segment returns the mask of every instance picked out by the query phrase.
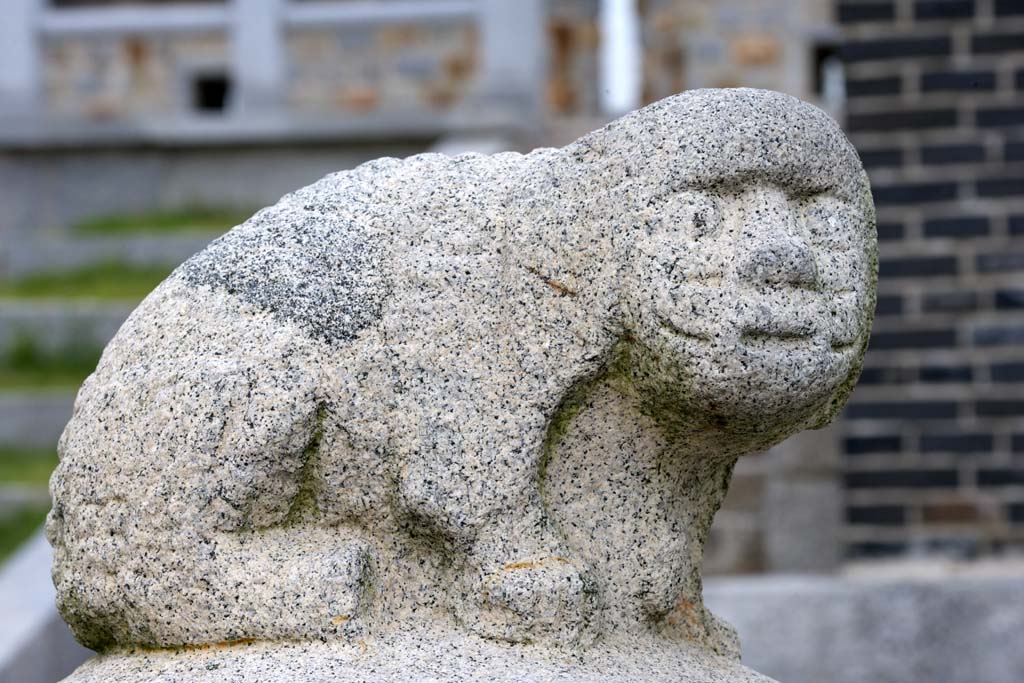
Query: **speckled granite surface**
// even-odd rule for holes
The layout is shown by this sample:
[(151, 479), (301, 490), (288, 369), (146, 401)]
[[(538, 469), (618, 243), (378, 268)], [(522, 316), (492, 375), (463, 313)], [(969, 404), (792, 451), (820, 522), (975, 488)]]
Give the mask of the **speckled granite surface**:
[(329, 177), (283, 198), (188, 261), (142, 303), (113, 340), (78, 397), (51, 486), (55, 504), (48, 523), (60, 609), (81, 642), (110, 653), (77, 671), (71, 681), (318, 680), (764, 680), (738, 665), (735, 632), (703, 607), (699, 569), (703, 542), (737, 458), (832, 419), (854, 384), (870, 329), (877, 261), (870, 190), (856, 154), (834, 122), (820, 111), (788, 96), (756, 90), (706, 90), (662, 100), (562, 148), (509, 155), (381, 159)]

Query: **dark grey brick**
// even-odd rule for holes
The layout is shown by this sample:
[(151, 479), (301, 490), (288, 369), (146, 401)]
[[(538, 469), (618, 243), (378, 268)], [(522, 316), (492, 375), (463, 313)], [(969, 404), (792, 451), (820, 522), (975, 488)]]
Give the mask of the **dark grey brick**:
[(944, 71), (924, 73), (921, 77), (920, 86), (922, 91), (926, 92), (943, 91), (990, 91), (995, 89), (996, 82), (995, 73), (991, 71)]
[(950, 401), (884, 401), (882, 402), (870, 402), (849, 404), (845, 410), (846, 418), (851, 419), (889, 419), (893, 420), (920, 419), (954, 419), (957, 415), (957, 403)]
[(907, 554), (907, 544), (903, 542), (893, 541), (884, 542), (876, 541), (862, 542), (852, 543), (847, 546), (846, 555), (849, 559), (874, 559), (901, 556)]
[(940, 108), (936, 109), (907, 109), (867, 114), (854, 114), (847, 116), (847, 129), (854, 132), (877, 130), (887, 131), (897, 129), (910, 129), (917, 130), (933, 128), (952, 127), (957, 126), (957, 113), (955, 109), (949, 108)]
[(883, 436), (853, 437), (847, 437), (844, 441), (844, 452), (848, 455), (857, 455), (898, 452), (901, 448), (902, 440), (899, 435), (885, 435)]
[(920, 277), (934, 277), (954, 275), (958, 272), (956, 257), (947, 256), (925, 257), (911, 257), (884, 259), (880, 262), (879, 269), (880, 277), (885, 278)]
[(922, 469), (894, 469), (890, 470), (847, 472), (844, 476), (845, 485), (850, 488), (952, 488), (957, 486), (959, 479), (957, 471), (952, 469)]
[(925, 294), (922, 303), (922, 309), (926, 312), (958, 312), (971, 311), (978, 308), (978, 298), (975, 292), (959, 290), (942, 292), (931, 292)]
[(934, 36), (936, 37), (884, 39), (849, 42), (840, 48), (840, 57), (848, 62), (852, 62), (930, 56), (943, 56), (951, 54), (951, 39), (947, 36)]
[(970, 382), (973, 378), (973, 371), (971, 367), (967, 365), (928, 365), (920, 368), (919, 376), (921, 382), (932, 383)]
[(1001, 177), (979, 180), (976, 184), (976, 189), (979, 196), (986, 197), (996, 197), (1020, 195), (1024, 195), (1024, 177), (1013, 177), (1009, 178)]
[(1006, 362), (1004, 363), (993, 363), (990, 367), (991, 377), (994, 382), (1002, 383), (1006, 382), (1011, 383), (1020, 382), (1024, 382), (1024, 362)]
[(1011, 127), (1024, 125), (1024, 107), (992, 107), (979, 109), (976, 114), (976, 119), (978, 127)]
[(920, 450), (924, 453), (987, 453), (993, 450), (994, 439), (992, 434), (980, 433), (952, 433), (950, 434), (933, 434), (923, 435), (920, 440)]
[(838, 6), (838, 18), (840, 23), (856, 23), (869, 21), (892, 20), (895, 15), (894, 4), (890, 2), (841, 2)]
[(1008, 251), (1004, 252), (996, 252), (982, 253), (977, 255), (975, 261), (976, 269), (983, 273), (1012, 271), (1017, 270), (1024, 270), (1024, 252), (1017, 252)]
[(1024, 522), (1024, 503), (1007, 504), (1007, 517), (1013, 522)]
[(1024, 32), (1016, 32), (1014, 33), (986, 33), (973, 36), (971, 42), (971, 48), (974, 53), (981, 54), (986, 54), (1016, 51), (1024, 51)]
[(901, 90), (901, 78), (897, 76), (885, 77), (861, 79), (849, 79), (846, 83), (846, 91), (847, 97), (857, 97), (887, 95), (898, 94)]
[(931, 219), (924, 221), (923, 229), (925, 237), (966, 238), (985, 236), (989, 234), (989, 221), (987, 217), (981, 216), (962, 216), (949, 218)]
[(898, 295), (881, 295), (877, 297), (875, 312), (876, 316), (901, 315), (904, 309), (903, 298)]
[(1007, 142), (1004, 149), (1004, 156), (1006, 161), (1024, 161), (1024, 142)]
[(849, 506), (846, 510), (846, 519), (848, 523), (856, 525), (901, 525), (905, 523), (906, 517), (906, 511), (903, 506), (895, 505), (873, 505), (869, 506)]
[(1009, 217), (1009, 230), (1011, 235), (1024, 235), (1024, 215), (1013, 215)]
[(995, 4), (994, 9), (996, 16), (1003, 16), (1024, 15), (1024, 0), (995, 0)]
[(898, 166), (903, 163), (903, 152), (899, 149), (894, 148), (890, 149), (862, 150), (859, 153), (863, 165), (867, 168), (887, 167)]
[(978, 346), (999, 346), (1024, 344), (1024, 325), (1005, 325), (1003, 326), (988, 326), (975, 329), (973, 335), (974, 344)]
[(1024, 89), (1024, 69), (1020, 69), (1016, 73), (1015, 82), (1017, 89)]
[(975, 407), (977, 415), (984, 417), (1001, 417), (1024, 416), (1024, 400), (1016, 400), (1009, 399), (1005, 400), (982, 400), (976, 402)]
[(979, 486), (1017, 486), (1024, 485), (1024, 468), (991, 468), (978, 470), (977, 479)]
[(958, 145), (945, 145), (923, 146), (921, 150), (921, 159), (924, 164), (932, 165), (976, 162), (985, 161), (985, 148), (979, 144), (960, 144)]
[(863, 368), (858, 379), (858, 384), (868, 385), (891, 384), (897, 384), (914, 382), (917, 378), (916, 373), (912, 368), (895, 366), (873, 366)]
[(947, 348), (956, 347), (956, 330), (945, 328), (939, 329), (910, 330), (895, 332), (876, 332), (871, 335), (869, 346), (872, 351), (907, 349)]
[(911, 183), (883, 186), (875, 186), (872, 191), (876, 204), (885, 205), (912, 204), (953, 200), (957, 198), (957, 187), (955, 183), (943, 183)]
[(995, 292), (995, 304), (996, 308), (1005, 310), (1012, 309), (1020, 309), (1024, 308), (1024, 289), (1000, 289)]
[[(876, 224), (877, 236), (878, 240), (883, 241), (895, 240), (902, 239), (904, 235), (904, 227), (901, 223), (887, 222)], [(1022, 217), (1022, 227), (1024, 225), (1024, 217)], [(1021, 228), (1024, 232), (1024, 227)]]
[(1011, 435), (1011, 450), (1015, 452), (1024, 452), (1024, 433), (1015, 433)]
[(958, 19), (973, 17), (975, 9), (973, 0), (918, 0), (914, 5), (914, 16), (918, 21)]

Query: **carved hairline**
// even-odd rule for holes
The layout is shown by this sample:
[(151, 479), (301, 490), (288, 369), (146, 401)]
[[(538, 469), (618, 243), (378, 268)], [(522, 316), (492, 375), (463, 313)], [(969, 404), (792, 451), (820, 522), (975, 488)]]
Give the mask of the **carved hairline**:
[[(776, 92), (743, 88), (723, 90), (694, 90), (670, 97), (627, 115), (565, 147), (566, 155), (576, 163), (595, 165), (602, 173), (618, 175), (636, 191), (655, 197), (688, 188), (700, 189), (725, 184), (741, 184), (752, 178), (763, 178), (801, 194), (831, 191), (848, 202), (861, 203), (869, 186), (856, 152), (834, 120), (817, 107), (793, 97)], [(664, 164), (665, 154), (678, 158), (679, 164)]]

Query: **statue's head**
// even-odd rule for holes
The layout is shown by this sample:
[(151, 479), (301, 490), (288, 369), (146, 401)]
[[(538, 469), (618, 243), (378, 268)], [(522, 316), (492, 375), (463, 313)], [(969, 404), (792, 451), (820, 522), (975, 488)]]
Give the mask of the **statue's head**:
[(621, 290), (626, 366), (635, 386), (650, 396), (651, 410), (678, 417), (682, 429), (713, 427), (747, 438), (748, 445), (761, 448), (798, 430), (826, 424), (845, 401), (857, 377), (872, 319), (877, 265), (873, 211), (867, 179), (856, 154), (835, 122), (820, 110), (785, 95), (757, 90), (697, 91), (664, 100), (605, 129), (603, 144), (629, 146), (624, 184), (633, 184), (631, 215), (619, 224), (625, 253)]

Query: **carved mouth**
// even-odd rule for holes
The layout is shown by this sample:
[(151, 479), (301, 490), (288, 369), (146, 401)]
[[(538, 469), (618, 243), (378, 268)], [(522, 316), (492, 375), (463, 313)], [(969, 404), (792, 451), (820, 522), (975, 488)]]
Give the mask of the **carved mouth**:
[(758, 329), (749, 329), (742, 332), (740, 340), (745, 346), (760, 347), (793, 348), (805, 346), (812, 340), (812, 335), (808, 332), (795, 330), (769, 331)]
[(856, 341), (844, 340), (832, 340), (830, 344), (832, 351), (838, 353), (846, 353), (856, 349), (858, 345)]
[[(756, 325), (743, 328), (739, 340), (740, 344), (752, 349), (773, 350), (793, 350), (804, 349), (816, 343), (817, 333), (810, 324), (792, 323), (784, 323), (780, 321), (774, 321), (768, 326)], [(667, 319), (663, 319), (661, 325), (663, 331), (678, 338), (706, 344), (714, 341), (712, 334), (705, 331), (686, 328)], [(846, 354), (857, 348), (857, 340), (833, 339), (828, 342), (828, 347), (833, 353)]]

